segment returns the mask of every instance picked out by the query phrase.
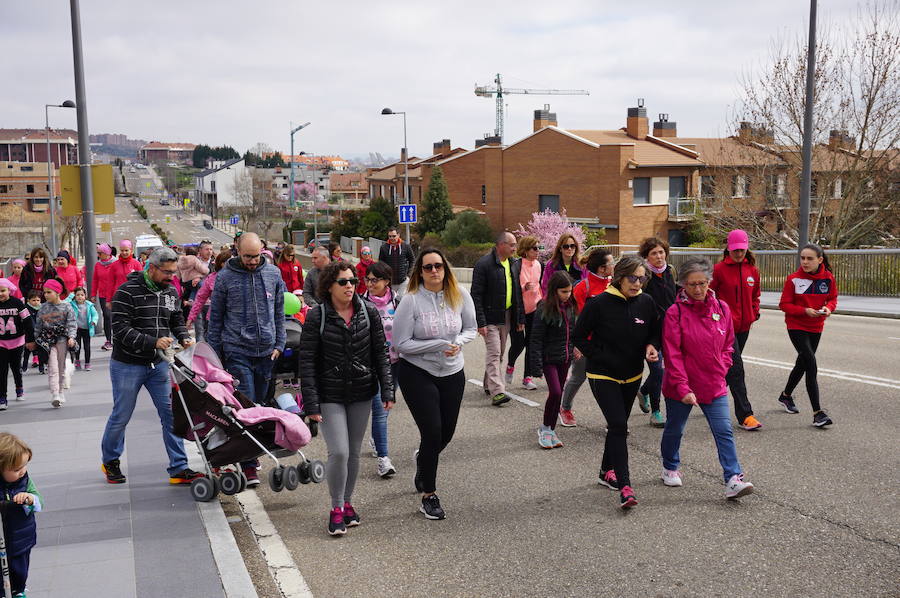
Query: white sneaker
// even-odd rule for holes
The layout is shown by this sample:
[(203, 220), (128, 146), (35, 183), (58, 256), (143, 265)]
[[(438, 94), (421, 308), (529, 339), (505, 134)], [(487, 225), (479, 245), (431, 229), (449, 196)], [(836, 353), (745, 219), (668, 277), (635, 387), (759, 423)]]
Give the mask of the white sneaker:
[(668, 470), (664, 469), (661, 476), (664, 485), (672, 487), (681, 487), (683, 484), (682, 479), (681, 472), (676, 470), (677, 471)]
[(536, 390), (537, 386), (534, 382), (532, 377), (525, 377), (523, 380), (523, 388), (527, 390)]
[(726, 499), (735, 499), (753, 492), (753, 486), (751, 483), (743, 481), (743, 474), (738, 474), (731, 477), (726, 484), (726, 488), (725, 493)]
[(506, 386), (508, 386), (512, 385), (514, 372), (514, 368), (511, 368), (513, 369), (507, 367), (505, 371), (505, 378), (504, 376)]
[(60, 393), (52, 395), (51, 403), (54, 408), (60, 408), (65, 401), (64, 397)]
[(389, 457), (385, 456), (383, 457), (378, 457), (377, 470), (379, 476), (383, 478), (388, 478), (395, 474), (396, 471)]

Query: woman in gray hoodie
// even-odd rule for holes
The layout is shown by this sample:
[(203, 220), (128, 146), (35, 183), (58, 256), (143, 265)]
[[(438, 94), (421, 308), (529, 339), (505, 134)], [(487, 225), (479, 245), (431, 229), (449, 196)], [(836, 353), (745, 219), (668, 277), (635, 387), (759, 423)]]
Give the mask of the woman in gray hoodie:
[(445, 257), (439, 249), (429, 248), (420, 252), (410, 276), (407, 291), (397, 308), (394, 318), (393, 343), (399, 354), (397, 380), (420, 432), (420, 443), (417, 455), (416, 487), (423, 495), (420, 510), (426, 518), (434, 520), (444, 519), (445, 515), (436, 493), (436, 478), (439, 454), (448, 445), (454, 434), (466, 381), (462, 345), (473, 340), (478, 332), (474, 304), (467, 290), (459, 286)]

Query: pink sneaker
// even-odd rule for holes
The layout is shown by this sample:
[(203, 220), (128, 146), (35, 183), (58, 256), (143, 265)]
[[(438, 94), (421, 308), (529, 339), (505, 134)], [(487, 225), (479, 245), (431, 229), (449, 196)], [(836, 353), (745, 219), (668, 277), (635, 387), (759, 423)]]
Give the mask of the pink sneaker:
[(565, 409), (560, 409), (559, 416), (560, 424), (565, 427), (576, 427), (576, 422), (575, 417), (572, 411)]

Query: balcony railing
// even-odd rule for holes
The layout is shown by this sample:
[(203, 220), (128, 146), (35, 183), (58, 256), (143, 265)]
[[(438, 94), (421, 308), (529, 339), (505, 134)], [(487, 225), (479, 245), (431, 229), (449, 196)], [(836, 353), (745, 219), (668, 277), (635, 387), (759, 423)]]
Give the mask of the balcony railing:
[(722, 211), (723, 207), (723, 203), (722, 199), (714, 197), (687, 197), (685, 198), (671, 198), (669, 201), (669, 221), (674, 222), (678, 222), (690, 220), (699, 214), (705, 213), (718, 212)]

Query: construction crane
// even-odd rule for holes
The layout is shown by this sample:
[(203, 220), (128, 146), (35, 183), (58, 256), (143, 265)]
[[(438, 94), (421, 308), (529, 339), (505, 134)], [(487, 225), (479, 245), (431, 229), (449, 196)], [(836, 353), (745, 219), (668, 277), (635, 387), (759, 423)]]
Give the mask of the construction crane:
[(489, 98), (496, 95), (496, 123), (495, 134), (502, 144), (504, 131), (504, 108), (503, 95), (508, 94), (537, 95), (589, 95), (589, 91), (585, 90), (538, 89), (510, 88), (503, 88), (502, 83), (501, 76), (498, 72), (495, 77), (493, 86), (480, 86), (476, 84), (474, 92), (476, 96)]

